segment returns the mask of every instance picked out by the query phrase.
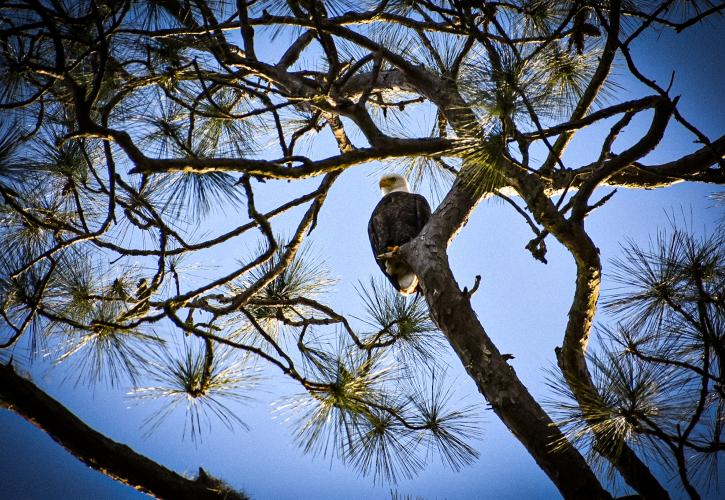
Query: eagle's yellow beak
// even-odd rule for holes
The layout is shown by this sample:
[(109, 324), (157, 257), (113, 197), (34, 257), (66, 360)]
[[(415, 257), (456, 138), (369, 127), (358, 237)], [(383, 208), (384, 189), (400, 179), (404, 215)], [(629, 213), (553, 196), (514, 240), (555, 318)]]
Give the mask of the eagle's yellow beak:
[(384, 177), (380, 179), (379, 184), (380, 188), (385, 188), (390, 187), (393, 183), (393, 179), (385, 177)]

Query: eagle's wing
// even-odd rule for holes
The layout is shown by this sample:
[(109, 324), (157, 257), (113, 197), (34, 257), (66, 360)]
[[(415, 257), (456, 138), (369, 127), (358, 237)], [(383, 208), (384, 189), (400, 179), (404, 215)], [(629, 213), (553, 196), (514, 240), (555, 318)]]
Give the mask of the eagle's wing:
[(372, 251), (378, 265), (385, 274), (385, 262), (376, 258), (378, 255), (387, 251), (386, 242), (389, 238), (388, 233), (390, 229), (385, 219), (387, 218), (387, 200), (382, 199), (375, 208), (371, 216), (368, 226), (368, 233)]
[(412, 194), (415, 198), (415, 207), (416, 213), (417, 227), (415, 232), (415, 236), (417, 236), (431, 217), (431, 209), (429, 204), (423, 196), (419, 194)]

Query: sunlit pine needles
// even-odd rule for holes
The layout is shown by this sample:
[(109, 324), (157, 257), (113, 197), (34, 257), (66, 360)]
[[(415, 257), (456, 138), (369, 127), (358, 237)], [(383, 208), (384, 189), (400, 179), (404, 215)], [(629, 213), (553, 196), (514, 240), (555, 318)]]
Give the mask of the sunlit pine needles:
[(402, 478), (411, 478), (426, 466), (427, 460), (438, 452), (446, 465), (457, 470), (475, 459), (477, 452), (468, 442), (480, 436), (480, 422), (477, 406), (449, 408), (452, 390), (433, 374), (429, 387), (426, 382), (416, 385), (409, 375), (403, 375), (379, 355), (368, 356), (362, 351), (351, 346), (341, 349), (336, 357), (320, 358), (315, 365), (318, 384), (309, 388), (307, 393), (286, 400), (278, 406), (278, 410), (291, 415), (294, 420), (296, 440), (305, 452), (338, 458), (352, 465), (364, 475), (371, 474), (376, 482), (385, 481), (395, 482)]
[(295, 438), (305, 452), (338, 458), (353, 465), (364, 475), (372, 474), (375, 481), (385, 480), (396, 482), (401, 476), (411, 478), (424, 464), (410, 449), (414, 442), (410, 433), (394, 415), (404, 412), (386, 393), (383, 386), (397, 380), (397, 375), (390, 365), (376, 366), (379, 360), (374, 357), (366, 360), (360, 351), (351, 351), (342, 358), (332, 358), (327, 366), (321, 368), (321, 375), (326, 374), (329, 386), (325, 389), (314, 390), (287, 401), (279, 410), (295, 414)]
[[(573, 390), (557, 371), (550, 374), (548, 383), (558, 397), (555, 401), (548, 401), (558, 425), (562, 427), (568, 440), (585, 445), (587, 449), (607, 449), (616, 454), (623, 444), (645, 444), (640, 440), (648, 438), (639, 434), (640, 425), (647, 419), (659, 419), (678, 410), (678, 401), (673, 400), (668, 392), (680, 386), (680, 380), (674, 370), (667, 366), (649, 365), (631, 357), (622, 357), (612, 353), (588, 354), (587, 359), (596, 393), (589, 392), (584, 398), (580, 394), (589, 387), (583, 384), (578, 390), (579, 398), (575, 398)], [(568, 446), (563, 442), (557, 446)]]
[(211, 429), (213, 421), (218, 421), (231, 431), (236, 427), (247, 428), (233, 403), (246, 403), (253, 399), (251, 395), (260, 380), (260, 375), (248, 356), (238, 351), (217, 346), (213, 350), (213, 359), (209, 365), (209, 352), (198, 338), (187, 339), (173, 351), (165, 347), (153, 351), (146, 365), (146, 374), (156, 385), (134, 389), (128, 396), (140, 400), (158, 400), (163, 402), (156, 412), (147, 418), (144, 423), (147, 434), (154, 432), (175, 411), (185, 411), (184, 436), (188, 433), (193, 442), (200, 440), (204, 431)]
[(422, 296), (405, 297), (397, 293), (385, 280), (370, 278), (369, 286), (359, 283), (357, 291), (365, 306), (366, 316), (361, 320), (375, 329), (365, 337), (364, 341), (372, 346), (377, 345), (389, 347), (397, 358), (399, 366), (411, 369), (426, 369), (437, 364), (437, 360), (445, 345), (442, 335), (431, 319)]
[(320, 380), (321, 387), (315, 388), (278, 406), (279, 411), (293, 411), (296, 415), (297, 424), (296, 439), (305, 452), (326, 455), (335, 455), (344, 460), (344, 450), (351, 447), (367, 417), (370, 405), (382, 405), (385, 399), (384, 386), (396, 381), (398, 377), (394, 369), (389, 365), (382, 364), (379, 356), (369, 357), (358, 349), (341, 345), (338, 354), (321, 359), (314, 366), (316, 378)]
[(610, 278), (618, 285), (605, 301), (605, 308), (615, 313), (632, 329), (646, 335), (672, 336), (675, 345), (683, 345), (684, 339), (689, 339), (688, 347), (701, 346), (703, 335), (713, 335), (722, 338), (725, 334), (697, 324), (700, 314), (698, 307), (704, 307), (714, 319), (721, 317), (725, 306), (723, 296), (725, 289), (725, 248), (722, 233), (716, 233), (699, 241), (682, 230), (675, 230), (669, 235), (661, 232), (646, 250), (630, 242), (624, 249), (624, 256), (612, 262), (614, 269)]
[[(551, 383), (560, 400), (550, 403), (571, 441), (587, 444), (590, 450), (608, 449), (615, 454), (625, 443), (641, 451), (644, 457), (654, 455), (677, 474), (679, 466), (670, 446), (680, 440), (687, 441), (688, 475), (707, 484), (703, 477), (712, 477), (722, 437), (723, 400), (721, 368), (725, 334), (722, 296), (725, 289), (725, 254), (721, 230), (709, 236), (697, 237), (685, 230), (674, 229), (667, 233), (661, 231), (645, 250), (630, 241), (625, 247), (623, 257), (611, 261), (614, 270), (608, 274), (617, 286), (604, 301), (606, 309), (614, 313), (616, 327), (599, 326), (596, 331), (604, 341), (598, 353), (589, 353), (587, 359), (596, 392), (582, 398), (587, 389), (585, 384), (578, 388), (566, 384), (559, 373), (551, 377)], [(579, 389), (578, 403), (571, 389)]]
[(481, 438), (482, 432), (481, 406), (477, 404), (466, 404), (462, 401), (452, 402), (455, 383), (445, 377), (445, 371), (439, 372), (431, 370), (429, 380), (413, 382), (409, 397), (412, 413), (425, 431), (417, 433), (416, 439), (427, 448), (427, 460), (437, 455), (445, 465), (456, 471), (474, 462), (480, 454), (469, 443)]
[[(303, 244), (291, 262), (271, 281), (254, 294), (246, 309), (267, 332), (276, 336), (281, 326), (280, 315), (294, 321), (299, 321), (313, 312), (303, 304), (293, 304), (294, 300), (300, 298), (313, 299), (330, 290), (336, 282), (322, 259), (314, 253), (309, 244)], [(278, 237), (279, 248), (270, 259), (252, 270), (241, 279), (232, 283), (229, 287), (232, 292), (243, 290), (262, 279), (280, 265), (286, 249), (285, 239)], [(242, 328), (236, 327), (234, 335), (255, 342), (260, 340), (253, 328), (244, 318), (239, 318), (236, 323), (243, 322)], [(253, 255), (261, 255), (266, 249), (266, 242), (260, 242)]]
[[(194, 159), (218, 156), (227, 143), (239, 141), (250, 135), (243, 126), (230, 119), (206, 118), (199, 120), (199, 128), (194, 128), (192, 136), (186, 137), (185, 132), (188, 125), (189, 113), (176, 103), (162, 101), (157, 110), (152, 108), (150, 115), (143, 119), (149, 128), (142, 141), (157, 150), (160, 157), (167, 155), (180, 156)], [(209, 214), (213, 207), (225, 205), (240, 206), (243, 202), (242, 192), (236, 184), (236, 178), (224, 172), (201, 173), (184, 171), (171, 173), (159, 174), (154, 182), (156, 199), (159, 200), (160, 209), (175, 216), (179, 216), (183, 207), (184, 213), (196, 219), (201, 218)], [(235, 146), (240, 151), (247, 150), (241, 143)]]
[(146, 332), (143, 326), (124, 326), (124, 317), (129, 309), (126, 280), (129, 276), (122, 274), (110, 281), (110, 269), (103, 273), (99, 265), (94, 265), (92, 257), (86, 253), (72, 251), (65, 254), (58, 267), (58, 272), (53, 276), (46, 299), (47, 313), (52, 315), (47, 323), (47, 328), (59, 341), (57, 347), (59, 351), (57, 362), (72, 361), (76, 369), (73, 376), (79, 381), (86, 379), (91, 385), (103, 380), (113, 387), (127, 379), (136, 385), (143, 362), (143, 352), (146, 345), (159, 343), (159, 339), (155, 334)]

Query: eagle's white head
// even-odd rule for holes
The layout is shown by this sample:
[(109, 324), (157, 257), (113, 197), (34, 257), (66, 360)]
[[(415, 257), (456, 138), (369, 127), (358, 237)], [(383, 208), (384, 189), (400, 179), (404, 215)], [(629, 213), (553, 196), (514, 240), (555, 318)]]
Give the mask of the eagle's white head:
[(393, 173), (387, 173), (380, 178), (379, 185), (383, 196), (393, 192), (410, 192), (410, 189), (407, 180), (401, 175)]

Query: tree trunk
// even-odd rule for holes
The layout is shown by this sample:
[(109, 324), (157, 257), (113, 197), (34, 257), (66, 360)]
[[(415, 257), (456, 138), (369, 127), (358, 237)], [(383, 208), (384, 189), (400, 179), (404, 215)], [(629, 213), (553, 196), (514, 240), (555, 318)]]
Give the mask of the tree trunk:
[(469, 295), (460, 290), (450, 270), (446, 250), (448, 242), (464, 224), (478, 200), (458, 181), (418, 237), (401, 249), (402, 257), (409, 263), (418, 276), (432, 316), (447, 338), (481, 393), (485, 397), (499, 417), (523, 445), (566, 498), (612, 498), (601, 485), (580, 453), (574, 448), (527, 390), (487, 335), (471, 306)]

